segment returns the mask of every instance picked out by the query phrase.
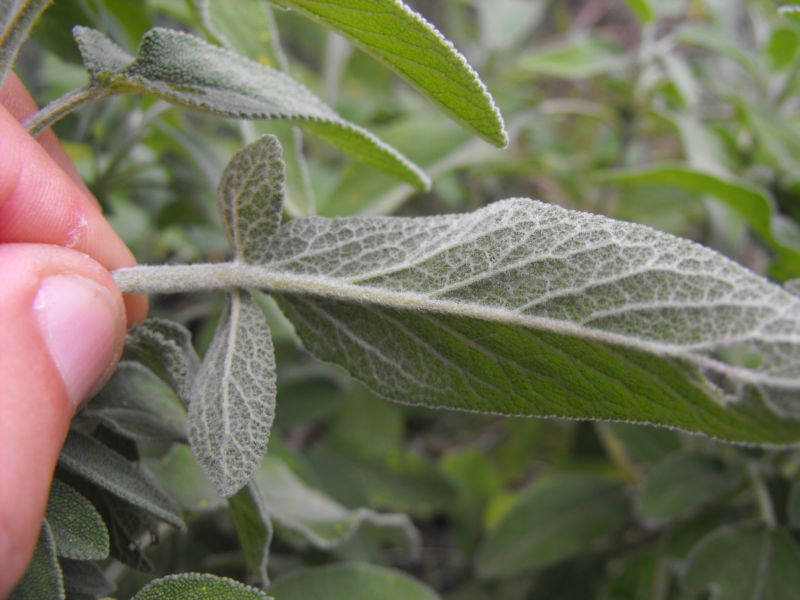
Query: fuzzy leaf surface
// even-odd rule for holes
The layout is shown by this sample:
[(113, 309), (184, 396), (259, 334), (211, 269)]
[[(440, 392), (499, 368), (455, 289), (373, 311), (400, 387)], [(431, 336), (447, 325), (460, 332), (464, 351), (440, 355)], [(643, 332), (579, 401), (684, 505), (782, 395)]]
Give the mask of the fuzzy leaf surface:
[(192, 344), (191, 333), (181, 324), (164, 319), (151, 318), (133, 328), (129, 333), (126, 340), (126, 348), (136, 354), (137, 358), (165, 381), (170, 384), (184, 403), (188, 405), (193, 379), (199, 369), (200, 361)]
[(437, 104), (458, 121), (496, 146), (504, 147), (507, 143), (507, 137), (501, 115), (486, 87), (466, 60), (434, 26), (399, 0), (277, 0), (277, 4), (292, 8), (347, 37), (359, 47), (395, 71), (424, 95)]
[(230, 497), (246, 483), (260, 463), (266, 451), (275, 410), (276, 385), (275, 362), (270, 331), (263, 313), (249, 293), (233, 289), (230, 293), (228, 304), (222, 316), (195, 383), (188, 418), (189, 442), (196, 457), (221, 496)]
[(721, 528), (703, 538), (692, 551), (687, 560), (687, 567), (683, 577), (685, 589), (692, 594), (713, 590), (714, 600), (789, 600), (795, 597), (800, 586), (800, 549), (795, 541), (786, 531), (769, 529), (756, 525), (740, 525)]
[(54, 539), (58, 556), (70, 559), (83, 560), (101, 560), (109, 555), (109, 533), (100, 515), (91, 503), (72, 487), (58, 480), (53, 480), (46, 512), (46, 517)]
[(219, 185), (218, 197), (225, 231), (238, 259), (250, 263), (265, 263), (269, 257), (264, 253), (269, 249), (269, 238), (277, 232), (280, 224), (284, 193), (285, 171), (280, 144), (275, 136), (267, 135), (250, 144), (235, 155), (226, 167)]
[(143, 93), (155, 96), (178, 105), (230, 117), (250, 119), (279, 119), (293, 122), (357, 158), (419, 188), (429, 188), (428, 177), (414, 164), (366, 130), (346, 121), (301, 84), (285, 74), (244, 57), (228, 49), (215, 46), (187, 33), (155, 27), (144, 36), (135, 59), (127, 55), (100, 32), (83, 27), (77, 27), (73, 30), (85, 64), (95, 85), (105, 87), (109, 93)]
[(174, 575), (169, 575), (153, 581), (143, 588), (134, 596), (132, 600), (169, 600), (177, 598), (190, 598), (194, 600), (218, 600), (222, 598), (230, 600), (268, 600), (268, 596), (262, 591), (234, 580), (209, 574), (191, 573), (182, 573)]
[(71, 431), (59, 457), (59, 461), (63, 467), (85, 478), (131, 504), (147, 511), (153, 515), (177, 527), (184, 527), (179, 508), (172, 499), (165, 494), (145, 471), (137, 467), (115, 451), (91, 437), (76, 431)]
[(465, 215), (413, 218), (296, 219), (286, 224), (272, 240), (271, 261), (262, 267), (244, 267), (236, 279), (271, 290), (308, 348), (324, 360), (340, 364), (386, 398), (406, 403), (503, 414), (631, 421), (679, 428), (731, 441), (782, 445), (800, 439), (800, 299), (705, 247), (644, 227), (522, 199), (511, 199)]
[(57, 558), (54, 538), (48, 523), (44, 520), (33, 555), (22, 578), (11, 592), (7, 600), (39, 600), (45, 598), (56, 600), (63, 600), (65, 596), (63, 577)]

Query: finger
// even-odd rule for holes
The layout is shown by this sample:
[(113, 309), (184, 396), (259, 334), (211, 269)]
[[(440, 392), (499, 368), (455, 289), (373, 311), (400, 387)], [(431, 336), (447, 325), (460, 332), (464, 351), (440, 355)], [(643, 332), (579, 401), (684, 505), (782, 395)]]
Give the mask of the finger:
[(76, 407), (112, 370), (121, 353), (125, 320), (121, 296), (107, 270), (84, 254), (53, 246), (26, 244), (7, 244), (0, 247), (0, 365), (3, 392), (0, 396), (0, 566), (0, 597), (4, 597), (22, 574), (34, 548), (46, 505), (49, 487), (58, 455)]
[[(0, 90), (0, 103), (18, 122), (22, 123), (38, 111), (38, 106), (23, 83), (13, 72), (9, 72)], [(38, 142), (53, 159), (79, 188), (96, 201), (77, 172), (73, 164), (52, 130), (47, 129), (36, 138)]]
[[(9, 112), (0, 106), (0, 221), (0, 243), (16, 242), (53, 244), (75, 249), (90, 255), (109, 270), (136, 264), (134, 257), (90, 198), (78, 188), (64, 172), (24, 130)], [(126, 298), (129, 322), (140, 322), (146, 314), (146, 298), (134, 295)]]

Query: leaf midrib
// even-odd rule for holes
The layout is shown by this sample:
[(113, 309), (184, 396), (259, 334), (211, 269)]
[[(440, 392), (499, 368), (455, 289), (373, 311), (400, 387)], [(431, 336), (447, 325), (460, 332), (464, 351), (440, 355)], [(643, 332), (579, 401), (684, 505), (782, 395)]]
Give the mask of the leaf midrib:
[(409, 311), (450, 315), (572, 336), (606, 344), (618, 345), (664, 357), (683, 360), (697, 367), (728, 375), (743, 382), (792, 389), (798, 389), (798, 380), (782, 377), (776, 377), (723, 363), (712, 358), (692, 353), (694, 346), (662, 343), (584, 327), (578, 324), (546, 317), (518, 313), (508, 309), (434, 298), (426, 294), (362, 286), (324, 276), (299, 274), (272, 269), (268, 266), (232, 263), (134, 267), (114, 271), (115, 280), (122, 292), (155, 293), (175, 293), (205, 290), (246, 288), (263, 290), (268, 293), (298, 294), (348, 302), (369, 304)]

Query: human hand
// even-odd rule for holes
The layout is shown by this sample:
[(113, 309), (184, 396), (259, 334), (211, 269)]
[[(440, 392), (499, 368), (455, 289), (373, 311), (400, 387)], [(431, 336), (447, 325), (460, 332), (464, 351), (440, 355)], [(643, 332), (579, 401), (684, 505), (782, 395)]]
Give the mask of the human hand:
[(0, 91), (0, 385), (0, 563), (0, 599), (6, 596), (23, 574), (38, 537), (55, 465), (75, 410), (111, 374), (122, 350), (126, 320), (130, 324), (143, 320), (147, 310), (146, 298), (131, 295), (123, 300), (108, 270), (135, 264), (133, 256), (101, 214), (99, 206), (80, 179), (52, 132), (46, 132), (34, 141), (18, 122), (37, 111), (34, 103), (19, 80), (11, 73)]

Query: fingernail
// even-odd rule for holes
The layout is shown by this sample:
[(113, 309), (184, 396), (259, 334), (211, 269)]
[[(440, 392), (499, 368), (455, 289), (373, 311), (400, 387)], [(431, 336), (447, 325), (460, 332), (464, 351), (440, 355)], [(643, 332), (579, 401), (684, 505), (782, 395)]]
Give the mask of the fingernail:
[(51, 356), (61, 375), (70, 403), (76, 408), (113, 368), (123, 330), (121, 321), (122, 315), (118, 302), (107, 289), (92, 280), (76, 275), (53, 275), (42, 280), (34, 301), (34, 309), (41, 333)]

